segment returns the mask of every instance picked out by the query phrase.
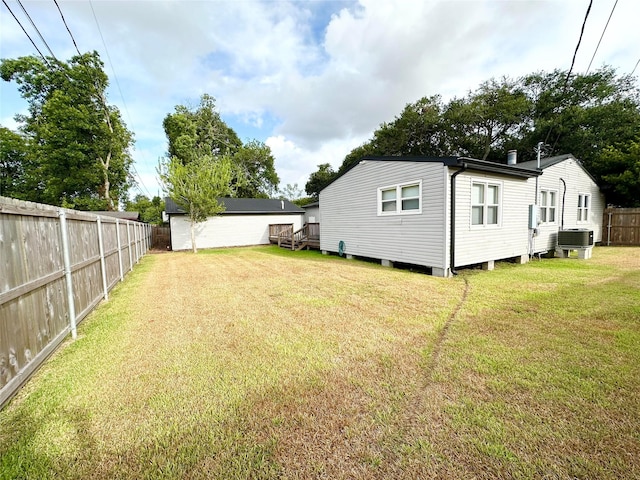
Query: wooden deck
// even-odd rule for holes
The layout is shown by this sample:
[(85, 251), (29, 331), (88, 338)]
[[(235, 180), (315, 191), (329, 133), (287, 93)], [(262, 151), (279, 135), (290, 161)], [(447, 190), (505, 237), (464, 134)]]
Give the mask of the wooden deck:
[(276, 244), (281, 247), (293, 250), (301, 250), (305, 248), (310, 249), (320, 249), (320, 223), (305, 223), (301, 229), (294, 231), (293, 224), (269, 224), (269, 239), (272, 244)]

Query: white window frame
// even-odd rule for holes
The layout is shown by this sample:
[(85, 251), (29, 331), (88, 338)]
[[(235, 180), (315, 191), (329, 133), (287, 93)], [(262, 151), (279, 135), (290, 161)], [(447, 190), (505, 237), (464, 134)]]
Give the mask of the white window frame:
[(577, 223), (588, 223), (591, 207), (591, 193), (578, 193), (577, 216)]
[[(539, 220), (541, 224), (549, 225), (553, 225), (557, 224), (558, 212), (558, 190), (550, 189), (540, 189), (539, 194)], [(552, 203), (549, 201), (552, 193), (555, 201)], [(550, 214), (553, 211), (553, 220), (549, 220)], [(542, 201), (544, 197), (545, 202)]]
[[(472, 228), (496, 228), (501, 226), (502, 222), (503, 198), (503, 184), (504, 183), (485, 179), (471, 179), (470, 212), (470, 224)], [(483, 185), (484, 188), (483, 203), (474, 203), (473, 194), (474, 185)], [(489, 203), (487, 194), (489, 186), (498, 188), (498, 204)], [(487, 223), (488, 211), (490, 207), (497, 207), (496, 223)], [(477, 208), (482, 206), (482, 223), (474, 223), (473, 214), (474, 208)]]
[[(377, 193), (377, 205), (378, 216), (411, 215), (422, 214), (422, 181), (420, 180), (398, 184), (379, 187)], [(403, 200), (415, 200), (418, 199), (418, 209), (402, 210)], [(402, 198), (403, 188), (412, 187), (416, 186), (418, 187), (418, 195), (409, 197)], [(389, 211), (383, 211), (383, 203), (390, 202), (395, 200), (396, 208), (397, 209)], [(383, 200), (383, 192), (392, 191), (395, 190), (395, 199)]]

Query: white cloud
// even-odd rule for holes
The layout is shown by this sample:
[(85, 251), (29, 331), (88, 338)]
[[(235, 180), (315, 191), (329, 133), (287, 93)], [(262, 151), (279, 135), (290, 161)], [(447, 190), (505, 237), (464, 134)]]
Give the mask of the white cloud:
[(366, 137), (353, 137), (349, 139), (333, 139), (322, 144), (319, 148), (308, 149), (281, 135), (268, 138), (265, 143), (270, 147), (276, 159), (275, 165), (281, 181), (280, 186), (283, 187), (287, 184), (297, 184), (303, 190), (310, 174), (316, 170), (319, 164), (330, 163), (335, 171), (339, 168), (346, 154), (364, 141)]
[[(154, 185), (156, 159), (167, 149), (161, 120), (177, 105), (195, 101), (205, 92), (215, 96), (223, 118), (233, 119), (232, 126), (243, 139), (255, 136), (271, 145), (282, 182), (303, 185), (319, 163), (330, 162), (336, 169), (350, 150), (368, 138), (381, 122), (391, 121), (405, 105), (427, 95), (460, 96), (491, 77), (516, 76), (540, 70), (568, 69), (588, 2), (573, 0), (468, 0), (434, 1), (379, 0), (302, 2), (296, 1), (125, 1), (105, 0), (92, 3), (127, 105), (125, 110), (89, 2), (63, 2), (59, 3), (81, 50), (99, 50), (111, 78), (110, 101), (120, 106), (125, 120), (134, 129), (138, 143), (134, 156), (143, 181)], [(638, 59), (640, 2), (619, 2), (591, 69), (610, 63), (622, 73), (629, 73)], [(59, 58), (69, 58), (75, 51), (53, 2), (28, 2), (24, 3)], [(585, 71), (615, 0), (594, 3), (574, 70)], [(9, 16), (3, 13), (0, 36), (0, 58), (34, 54), (32, 46)], [(16, 113), (15, 86), (2, 82), (0, 116), (5, 122)]]

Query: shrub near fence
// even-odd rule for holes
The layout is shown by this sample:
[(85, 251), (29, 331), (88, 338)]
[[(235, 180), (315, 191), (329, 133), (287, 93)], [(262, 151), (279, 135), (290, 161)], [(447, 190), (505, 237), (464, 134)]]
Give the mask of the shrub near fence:
[(77, 325), (103, 299), (108, 299), (108, 291), (125, 276), (148, 250), (150, 239), (150, 226), (143, 224), (94, 214), (16, 200), (0, 197), (0, 408), (11, 398), (34, 371), (55, 349), (70, 332), (75, 339)]

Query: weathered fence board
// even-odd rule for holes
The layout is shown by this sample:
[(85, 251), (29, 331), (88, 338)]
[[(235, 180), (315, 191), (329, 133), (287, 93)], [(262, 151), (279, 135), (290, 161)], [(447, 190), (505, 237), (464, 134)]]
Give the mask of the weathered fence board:
[[(107, 297), (107, 292), (125, 276), (149, 249), (151, 230), (148, 225), (76, 211), (0, 197), (0, 408), (8, 401), (28, 378), (70, 332), (75, 336), (75, 327), (99, 302)], [(68, 246), (69, 271), (65, 267), (65, 259), (63, 226), (65, 226)]]
[(615, 246), (640, 246), (640, 208), (607, 208), (604, 212), (603, 229), (602, 236), (603, 244)]

